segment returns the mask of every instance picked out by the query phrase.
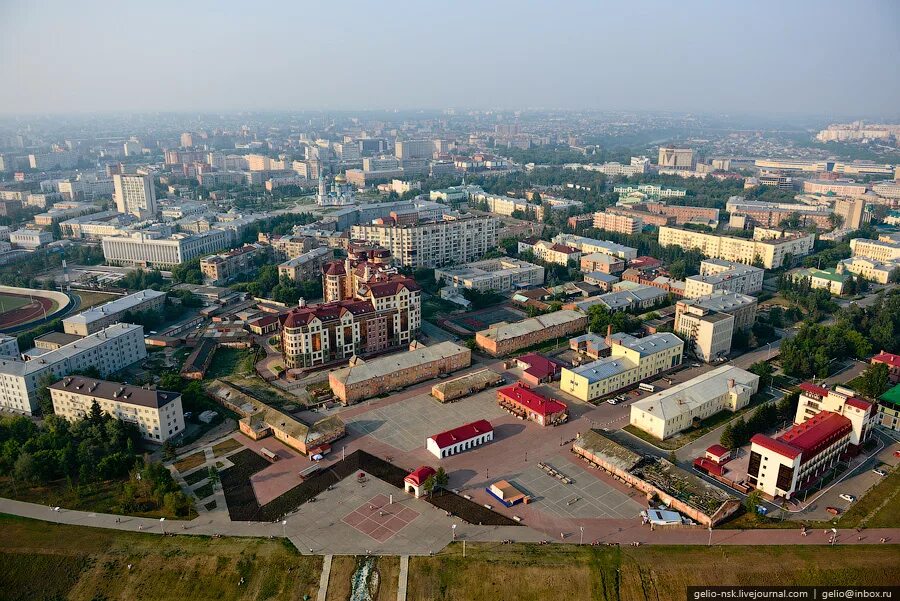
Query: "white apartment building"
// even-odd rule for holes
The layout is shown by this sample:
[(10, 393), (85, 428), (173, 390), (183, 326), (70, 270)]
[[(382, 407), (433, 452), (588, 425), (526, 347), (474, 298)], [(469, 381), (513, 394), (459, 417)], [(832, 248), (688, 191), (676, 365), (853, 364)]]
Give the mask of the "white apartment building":
[(113, 176), (115, 201), (118, 212), (125, 214), (132, 214), (142, 219), (146, 219), (155, 216), (157, 211), (157, 199), (152, 174), (117, 174)]
[(143, 336), (143, 326), (119, 323), (86, 337), (26, 361), (0, 357), (0, 407), (9, 411), (31, 415), (39, 409), (36, 390), (45, 374), (51, 374), (54, 379), (59, 379), (77, 370), (84, 370), (90, 367), (96, 367), (102, 376), (106, 376), (145, 358), (147, 354)]
[(636, 185), (621, 185), (613, 187), (613, 191), (620, 196), (641, 195), (652, 198), (685, 198), (687, 193), (685, 189), (664, 187), (656, 184), (640, 184)]
[(900, 271), (900, 261), (882, 262), (862, 257), (853, 257), (840, 261), (837, 266), (837, 273), (851, 273), (862, 277), (868, 280), (881, 284), (889, 283), (893, 274)]
[(540, 204), (530, 203), (524, 199), (520, 199), (499, 195), (491, 194), (479, 191), (472, 196), (472, 201), (477, 204), (486, 203), (488, 211), (494, 214), (504, 216), (511, 216), (516, 212), (521, 213), (524, 218), (533, 218), (541, 222), (544, 217), (544, 207)]
[(104, 304), (95, 306), (78, 314), (65, 318), (62, 322), (65, 333), (86, 336), (93, 334), (121, 320), (122, 316), (127, 312), (135, 313), (147, 311), (161, 311), (165, 301), (166, 293), (150, 289), (146, 289), (114, 300)]
[(684, 345), (683, 341), (672, 333), (658, 333), (640, 339), (621, 332), (606, 337), (612, 355), (577, 367), (565, 368), (561, 371), (560, 389), (584, 401), (591, 401), (674, 368), (681, 363)]
[(42, 230), (30, 229), (18, 229), (10, 233), (10, 243), (15, 246), (22, 248), (33, 250), (53, 241), (53, 236), (51, 232)]
[(629, 216), (606, 212), (597, 212), (593, 214), (593, 228), (627, 234), (635, 234), (640, 232), (643, 227), (643, 223), (641, 219), (637, 217)]
[(109, 264), (142, 267), (171, 267), (204, 255), (214, 253), (230, 245), (233, 234), (227, 230), (212, 229), (207, 232), (191, 235), (180, 233), (167, 238), (157, 238), (138, 232), (128, 236), (103, 237), (102, 244), (105, 259)]
[[(747, 239), (706, 233), (667, 226), (660, 226), (658, 238), (659, 242), (664, 247), (674, 245), (686, 249), (697, 249), (708, 257), (722, 259), (738, 263), (751, 264), (758, 259), (766, 269), (776, 269), (782, 266), (786, 256), (799, 257), (808, 255), (812, 250), (815, 238), (814, 234), (782, 234), (779, 238), (759, 239)], [(754, 238), (757, 234), (758, 227), (754, 232)]]
[(650, 158), (643, 157), (631, 157), (630, 164), (626, 165), (616, 162), (609, 162), (601, 164), (583, 164), (575, 163), (563, 165), (565, 169), (578, 170), (578, 169), (602, 173), (608, 176), (623, 176), (628, 177), (645, 173), (649, 170), (650, 164)]
[(432, 268), (451, 264), (472, 262), (479, 259), (488, 251), (496, 247), (498, 240), (498, 219), (492, 216), (456, 215), (445, 215), (440, 219), (410, 224), (377, 224), (355, 225), (351, 227), (351, 239), (376, 244), (389, 251), (398, 265), (410, 268)]
[(691, 347), (697, 357), (705, 362), (711, 362), (719, 358), (725, 357), (730, 352), (735, 320), (732, 314), (713, 311), (703, 307), (694, 305), (686, 305), (682, 311), (677, 311), (677, 316), (673, 328), (675, 333), (685, 340), (686, 344)]
[(754, 393), (758, 392), (759, 376), (734, 366), (726, 365), (710, 371), (692, 379), (633, 403), (630, 412), (630, 424), (661, 440), (668, 438), (692, 426), (696, 419), (702, 420), (725, 410), (734, 412), (746, 407)]
[(553, 238), (553, 242), (571, 246), (580, 250), (583, 254), (602, 253), (618, 257), (628, 261), (637, 258), (637, 249), (613, 242), (594, 239), (570, 234), (561, 233)]
[(741, 263), (719, 259), (708, 259), (701, 262), (699, 275), (686, 277), (685, 298), (695, 298), (711, 294), (718, 289), (748, 295), (758, 294), (762, 289), (765, 270)]
[(507, 292), (520, 287), (542, 286), (545, 274), (544, 267), (513, 258), (501, 258), (470, 263), (457, 267), (452, 267), (435, 270), (435, 281), (443, 280), (445, 285), (481, 291)]
[(101, 411), (121, 421), (134, 424), (145, 440), (160, 443), (183, 433), (185, 429), (184, 418), (180, 393), (139, 387), (111, 381), (86, 378), (79, 376), (67, 376), (49, 387), (55, 414), (73, 422), (89, 416), (92, 405), (96, 402)]

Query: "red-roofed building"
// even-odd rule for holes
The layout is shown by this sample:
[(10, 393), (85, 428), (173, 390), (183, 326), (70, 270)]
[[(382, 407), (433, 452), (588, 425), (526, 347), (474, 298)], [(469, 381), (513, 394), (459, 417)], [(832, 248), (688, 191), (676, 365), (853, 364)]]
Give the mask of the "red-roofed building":
[(890, 382), (895, 384), (900, 382), (900, 355), (889, 353), (883, 350), (878, 354), (871, 358), (871, 364), (884, 363), (888, 368)]
[(500, 406), (523, 418), (533, 421), (543, 426), (561, 424), (567, 420), (567, 406), (559, 401), (543, 397), (519, 382), (513, 385), (498, 389), (497, 398)]
[(796, 424), (775, 438), (760, 434), (752, 436), (748, 473), (748, 482), (769, 496), (788, 498), (812, 484), (826, 474), (849, 450), (853, 428), (851, 420), (838, 413), (823, 410), (802, 423)]
[(850, 438), (851, 452), (856, 453), (859, 447), (868, 437), (871, 430), (871, 423), (875, 418), (875, 409), (872, 404), (855, 396), (854, 391), (840, 386), (832, 389), (809, 382), (804, 382), (799, 387), (801, 392), (798, 403), (798, 407), (794, 422), (801, 425), (823, 411), (831, 412), (845, 417), (850, 420), (852, 427)]
[(493, 428), (488, 421), (482, 419), (429, 437), (426, 441), (426, 449), (440, 459), (454, 455), (493, 440)]
[(628, 267), (631, 269), (641, 270), (656, 269), (662, 265), (662, 261), (650, 256), (640, 256), (628, 262)]
[(732, 454), (730, 450), (719, 444), (714, 444), (705, 450), (705, 457), (719, 465), (723, 465), (732, 459)]
[(435, 469), (429, 466), (421, 466), (407, 475), (404, 480), (404, 488), (405, 492), (414, 494), (417, 499), (427, 493), (424, 486), (427, 479), (436, 473)]
[(522, 380), (534, 386), (536, 386), (541, 383), (549, 382), (559, 378), (561, 367), (558, 363), (542, 355), (536, 353), (526, 354), (515, 359), (516, 366), (523, 370)]
[(562, 244), (542, 240), (526, 239), (518, 242), (518, 252), (531, 252), (536, 258), (549, 263), (553, 263), (563, 265), (567, 265), (571, 262), (577, 262), (580, 258), (582, 253), (576, 248)]

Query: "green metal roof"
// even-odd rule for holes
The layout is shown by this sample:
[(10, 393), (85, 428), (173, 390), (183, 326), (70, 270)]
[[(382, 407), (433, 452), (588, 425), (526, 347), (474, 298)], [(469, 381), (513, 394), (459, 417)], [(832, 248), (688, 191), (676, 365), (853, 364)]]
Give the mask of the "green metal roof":
[(880, 396), (879, 400), (885, 403), (889, 403), (896, 406), (900, 406), (900, 384), (898, 384)]

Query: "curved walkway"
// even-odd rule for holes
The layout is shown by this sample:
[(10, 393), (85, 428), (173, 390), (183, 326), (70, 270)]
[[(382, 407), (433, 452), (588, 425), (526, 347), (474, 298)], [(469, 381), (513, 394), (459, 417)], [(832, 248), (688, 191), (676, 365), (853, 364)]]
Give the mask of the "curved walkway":
[[(287, 523), (233, 522), (207, 514), (190, 521), (164, 520), (60, 509), (7, 499), (0, 499), (0, 512), (55, 523), (158, 534), (173, 533), (181, 535), (252, 537), (285, 537), (302, 540), (299, 550), (305, 553), (312, 547), (314, 554), (332, 554), (328, 528), (312, 530), (301, 513), (288, 518)], [(633, 520), (583, 520), (583, 531), (562, 532), (563, 537), (550, 542), (580, 543), (588, 544), (594, 542), (629, 544), (636, 541), (642, 544), (704, 545), (830, 545), (831, 531), (813, 530), (805, 537), (796, 529), (722, 530), (709, 531), (696, 528), (650, 529)], [(545, 539), (546, 535), (526, 527), (494, 527), (459, 524), (456, 530), (456, 538), (479, 542), (497, 542), (508, 539), (518, 542), (537, 542)], [(900, 543), (900, 529), (870, 529), (858, 533), (852, 529), (838, 530), (836, 544), (880, 544), (882, 537), (890, 544)], [(344, 539), (337, 547), (338, 554), (363, 554), (369, 551), (375, 554), (399, 554), (393, 549), (379, 550), (372, 541), (356, 535), (354, 544)], [(448, 529), (445, 536), (433, 541), (435, 545), (429, 550), (418, 549), (414, 554), (437, 552), (452, 541), (452, 532)]]

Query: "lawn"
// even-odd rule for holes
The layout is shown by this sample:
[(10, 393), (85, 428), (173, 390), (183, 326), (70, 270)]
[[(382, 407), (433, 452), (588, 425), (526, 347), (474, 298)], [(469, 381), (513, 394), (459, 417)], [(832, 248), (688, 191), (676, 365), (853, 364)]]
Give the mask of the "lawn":
[(242, 447), (242, 444), (233, 438), (230, 438), (217, 444), (213, 445), (212, 449), (215, 457), (220, 457), (227, 454), (232, 451)]
[(174, 465), (175, 468), (178, 472), (183, 473), (201, 465), (206, 461), (205, 454), (202, 450), (185, 457), (177, 461)]
[[(70, 485), (66, 478), (40, 485), (26, 485), (15, 483), (10, 478), (0, 478), (0, 497), (51, 506), (59, 506), (74, 510), (118, 514), (124, 514), (121, 508), (121, 498), (124, 480), (110, 480), (81, 485)], [(129, 512), (128, 515), (147, 517), (177, 517), (162, 509), (148, 512)], [(196, 515), (192, 507), (190, 517)]]
[(121, 297), (120, 295), (116, 295), (105, 293), (89, 291), (79, 291), (75, 293), (81, 300), (79, 310), (83, 310)]
[(742, 585), (765, 585), (775, 583), (786, 585), (862, 585), (895, 584), (900, 580), (894, 569), (900, 559), (900, 545), (882, 546), (876, 555), (870, 546), (834, 548), (818, 546), (780, 547), (688, 547), (654, 546), (637, 548), (478, 544), (467, 544), (467, 557), (463, 560), (458, 542), (434, 557), (414, 557), (410, 559), (409, 599), (428, 601), (463, 599), (470, 601), (545, 601), (548, 591), (565, 591), (566, 601), (684, 599), (687, 585), (737, 584)]
[(208, 478), (208, 470), (198, 470), (191, 473), (184, 477), (185, 482), (189, 485), (193, 485), (198, 483), (203, 480)]
[[(241, 599), (264, 600), (315, 598), (321, 566), (321, 557), (302, 555), (285, 542), (263, 539), (162, 536), (54, 524), (0, 515), (0, 528), (5, 533), (0, 542), (0, 559), (6, 569), (0, 571), (0, 598), (26, 601), (66, 599), (73, 601), (85, 601), (118, 599), (164, 601), (228, 601)], [(238, 585), (242, 576), (245, 584)]]
[(253, 371), (253, 358), (256, 354), (246, 349), (239, 349), (224, 347), (220, 347), (216, 351), (205, 378), (210, 380), (235, 374), (249, 373)]
[(2, 313), (16, 309), (26, 305), (32, 302), (29, 296), (24, 296), (5, 294), (0, 293), (0, 313)]

